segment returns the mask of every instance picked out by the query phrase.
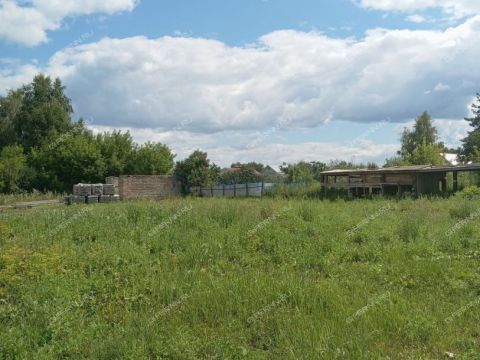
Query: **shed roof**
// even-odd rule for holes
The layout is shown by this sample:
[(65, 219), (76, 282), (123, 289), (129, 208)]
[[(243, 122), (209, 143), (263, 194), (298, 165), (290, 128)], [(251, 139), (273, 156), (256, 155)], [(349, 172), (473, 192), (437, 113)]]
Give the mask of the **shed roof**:
[(354, 169), (348, 170), (340, 169), (325, 171), (321, 173), (321, 175), (334, 176), (346, 176), (350, 175), (373, 174), (401, 173), (428, 173), (441, 172), (464, 171), (480, 171), (480, 164), (470, 164), (468, 165), (460, 165), (456, 166), (450, 165), (441, 166), (425, 165), (404, 166), (400, 166), (378, 169)]

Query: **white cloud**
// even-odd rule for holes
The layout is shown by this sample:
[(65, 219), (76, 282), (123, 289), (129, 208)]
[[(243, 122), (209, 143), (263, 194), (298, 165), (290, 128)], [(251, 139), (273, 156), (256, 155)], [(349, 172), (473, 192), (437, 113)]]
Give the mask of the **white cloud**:
[(68, 17), (93, 14), (94, 13), (113, 14), (122, 11), (131, 11), (135, 6), (138, 0), (31, 0), (27, 1), (15, 0), (0, 0), (0, 37), (9, 41), (28, 46), (34, 46), (47, 41), (48, 37), (47, 32), (57, 30), (62, 26), (62, 20)]
[[(115, 39), (106, 38), (98, 42), (70, 48), (55, 54), (43, 70), (64, 80), (79, 115), (95, 118), (96, 124), (156, 128), (169, 130), (188, 120), (188, 131), (207, 132), (241, 129), (260, 130), (275, 127), (280, 122), (289, 124), (291, 128), (319, 126), (330, 120), (347, 120), (359, 122), (377, 122), (389, 117), (393, 122), (413, 118), (426, 109), (435, 117), (447, 118), (464, 117), (471, 95), (477, 93), (480, 80), (480, 71), (477, 60), (480, 54), (480, 15), (458, 26), (443, 31), (371, 30), (360, 40), (331, 38), (316, 32), (278, 31), (265, 36), (253, 47), (230, 47), (219, 41), (196, 38), (168, 37), (153, 39), (138, 37)], [(433, 89), (440, 84), (449, 84), (450, 91), (437, 91), (425, 94), (425, 89)], [(7, 76), (0, 80), (0, 89), (6, 88), (2, 83), (11, 84), (12, 80)]]
[(407, 18), (408, 21), (415, 23), (423, 23), (428, 21), (428, 19), (421, 15), (417, 14), (412, 14), (414, 15), (409, 15)]
[(444, 142), (447, 146), (452, 147), (457, 147), (461, 145), (461, 140), (467, 136), (468, 132), (472, 130), (468, 122), (464, 120), (438, 119), (434, 121), (434, 125), (438, 131), (440, 140)]
[(442, 91), (446, 91), (450, 90), (450, 86), (442, 83), (441, 82), (439, 83), (435, 86), (434, 90), (438, 92)]
[(473, 15), (480, 14), (480, 2), (477, 0), (358, 0), (361, 6), (368, 8), (386, 11), (395, 11), (412, 12), (430, 9), (431, 8), (440, 8), (445, 13), (458, 18)]
[[(372, 29), (361, 39), (332, 38), (317, 32), (279, 31), (265, 35), (254, 46), (232, 47), (218, 41), (199, 38), (165, 37), (154, 39), (139, 37), (120, 39), (105, 38), (98, 42), (76, 46), (56, 53), (46, 66), (26, 65), (18, 67), (5, 65), (9, 70), (0, 71), (0, 91), (29, 81), (34, 72), (42, 71), (64, 79), (69, 96), (73, 99), (77, 115), (90, 119), (95, 126), (124, 127), (144, 130), (141, 138), (167, 142), (178, 152), (187, 153), (197, 147), (206, 147), (220, 159), (224, 150), (229, 152), (228, 159), (279, 159), (348, 158), (353, 151), (358, 157), (376, 153), (373, 146), (335, 146), (331, 143), (317, 143), (282, 145), (274, 138), (267, 137), (268, 143), (259, 142), (249, 147), (253, 133), (286, 126), (293, 129), (315, 127), (336, 120), (375, 123), (388, 118), (394, 123), (414, 118), (427, 109), (435, 118), (460, 119), (465, 116), (480, 82), (478, 59), (480, 55), (480, 15), (443, 31), (425, 31)], [(250, 138), (242, 139), (245, 134)]]

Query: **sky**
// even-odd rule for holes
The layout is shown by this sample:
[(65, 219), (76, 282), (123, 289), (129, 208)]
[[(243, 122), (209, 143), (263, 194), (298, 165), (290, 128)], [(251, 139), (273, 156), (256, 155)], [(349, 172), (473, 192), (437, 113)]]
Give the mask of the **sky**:
[(429, 111), (439, 131), (440, 139), (450, 146), (457, 147), (470, 129), (463, 118), (470, 115), (470, 106), (476, 93), (480, 91), (480, 0), (134, 0), (0, 0), (0, 95), (29, 82), (38, 72), (61, 78), (74, 105), (74, 119), (83, 118), (94, 132), (121, 130), (130, 131), (136, 142), (156, 141), (167, 144), (181, 160), (197, 149), (205, 150), (214, 162), (224, 167), (236, 162), (257, 161), (274, 166), (301, 161), (328, 161), (338, 159), (359, 162), (376, 162), (381, 164), (398, 150), (400, 134), (424, 111)]

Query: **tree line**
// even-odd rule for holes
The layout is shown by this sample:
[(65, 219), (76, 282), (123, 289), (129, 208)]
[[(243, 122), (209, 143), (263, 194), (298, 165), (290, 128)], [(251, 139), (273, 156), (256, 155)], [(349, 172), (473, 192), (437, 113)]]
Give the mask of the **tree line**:
[[(28, 192), (33, 190), (63, 192), (70, 192), (72, 184), (83, 182), (103, 182), (105, 177), (125, 174), (136, 175), (173, 175), (181, 180), (185, 191), (190, 186), (206, 186), (222, 183), (257, 182), (266, 165), (253, 162), (245, 164), (231, 164), (239, 171), (231, 172), (222, 172), (221, 168), (210, 160), (207, 153), (197, 150), (184, 160), (175, 162), (175, 155), (169, 147), (164, 144), (150, 142), (140, 145), (134, 142), (129, 132), (114, 131), (95, 134), (87, 128), (85, 120), (81, 118), (76, 121), (72, 120), (73, 108), (61, 80), (39, 74), (29, 83), (0, 97), (0, 192)], [(401, 147), (396, 156), (386, 160), (384, 167), (392, 166), (433, 164), (440, 165), (446, 163), (442, 153), (451, 152), (457, 153), (463, 162), (480, 162), (480, 95), (478, 93), (472, 108), (473, 116), (466, 119), (472, 128), (459, 149), (447, 149), (439, 139), (437, 130), (433, 125), (431, 116), (426, 111), (418, 117), (412, 129), (405, 129), (401, 137)], [(359, 164), (339, 160), (328, 163), (303, 161), (295, 164), (283, 164), (280, 168), (286, 181), (295, 182), (320, 180), (321, 172), (330, 169), (379, 168), (375, 163)]]
[(85, 119), (72, 120), (73, 108), (60, 79), (52, 80), (49, 76), (37, 75), (30, 84), (9, 92), (6, 96), (0, 98), (0, 191), (5, 192), (32, 191), (32, 190), (66, 192), (71, 191), (72, 184), (82, 182), (103, 182), (106, 176), (118, 176), (122, 174), (144, 174), (149, 175), (170, 173), (174, 166), (174, 154), (166, 145), (158, 143), (135, 144), (130, 134), (126, 132), (117, 131), (95, 134), (87, 128)]

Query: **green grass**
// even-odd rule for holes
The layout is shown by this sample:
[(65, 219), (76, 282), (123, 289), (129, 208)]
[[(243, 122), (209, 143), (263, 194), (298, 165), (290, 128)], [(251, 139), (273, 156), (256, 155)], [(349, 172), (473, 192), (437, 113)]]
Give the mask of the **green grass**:
[[(66, 358), (133, 359), (442, 359), (447, 351), (454, 353), (457, 359), (479, 359), (480, 339), (480, 227), (478, 219), (468, 219), (480, 206), (480, 202), (457, 199), (344, 201), (266, 199), (185, 199), (160, 202), (131, 202), (90, 206), (67, 206), (0, 213), (0, 359), (62, 359)], [(452, 235), (446, 232), (461, 221), (465, 221)]]

